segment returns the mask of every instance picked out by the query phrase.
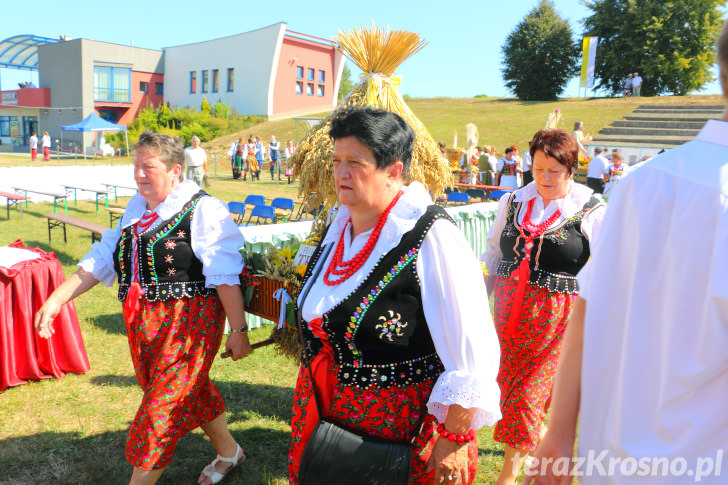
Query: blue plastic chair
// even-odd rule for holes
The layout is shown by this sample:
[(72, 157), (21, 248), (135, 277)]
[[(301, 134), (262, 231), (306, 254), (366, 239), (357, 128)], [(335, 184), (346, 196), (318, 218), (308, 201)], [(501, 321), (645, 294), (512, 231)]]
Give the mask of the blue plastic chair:
[(247, 196), (244, 202), (245, 206), (258, 206), (265, 205), (265, 200), (264, 196), (252, 194)]
[(511, 194), (512, 190), (495, 190), (490, 193), (490, 199), (493, 200), (500, 200), (500, 198), (507, 194)]
[(467, 193), (456, 192), (452, 192), (447, 195), (447, 199), (445, 204), (445, 208), (451, 202), (455, 205), (463, 205), (469, 203), (469, 197)]
[(465, 191), (465, 193), (471, 198), (476, 198), (482, 200), (480, 201), (485, 201), (486, 197), (486, 195), (485, 190), (481, 189), (474, 188), (470, 188)]
[(234, 222), (238, 225), (242, 224), (246, 208), (244, 203), (234, 201), (228, 202), (228, 207), (231, 215), (233, 218)]
[(284, 222), (291, 218), (294, 210), (295, 205), (293, 199), (279, 197), (274, 199), (271, 203), (271, 205), (274, 209), (275, 215), (275, 220), (283, 220)]
[(250, 226), (251, 219), (256, 216), (256, 220), (255, 224), (257, 225), (261, 224), (261, 219), (264, 221), (269, 219), (271, 223), (275, 223), (275, 209), (271, 206), (261, 205), (257, 205), (253, 207), (248, 220), (246, 224)]

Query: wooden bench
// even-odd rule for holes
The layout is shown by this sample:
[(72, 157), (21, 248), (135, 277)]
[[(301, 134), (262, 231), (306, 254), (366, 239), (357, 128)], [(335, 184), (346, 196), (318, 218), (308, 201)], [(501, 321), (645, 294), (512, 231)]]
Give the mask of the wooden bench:
[[(12, 186), (16, 193), (26, 196), (29, 192), (53, 197), (54, 201), (54, 215), (57, 211), (56, 205), (58, 200), (61, 199), (64, 201), (64, 213), (67, 214), (67, 194), (63, 193), (50, 191), (40, 190), (24, 187)], [(31, 198), (25, 199), (25, 206), (27, 209), (27, 201)]]
[(105, 204), (108, 209), (109, 197), (111, 190), (107, 188), (105, 189), (89, 187), (80, 185), (70, 184), (62, 184), (66, 192), (67, 196), (70, 196), (72, 192), (74, 196), (74, 206), (78, 205), (77, 204), (77, 191), (82, 191), (91, 192), (95, 194), (96, 202), (96, 211), (98, 214), (99, 206), (99, 199), (101, 198), (105, 199)]
[(114, 228), (114, 221), (118, 220), (125, 213), (125, 209), (116, 207), (107, 207), (106, 209), (109, 213), (110, 227)]
[(92, 243), (96, 241), (97, 237), (100, 241), (101, 236), (104, 231), (109, 230), (105, 226), (71, 216), (56, 214), (45, 214), (44, 217), (46, 217), (48, 222), (48, 230), (49, 244), (51, 241), (51, 230), (56, 227), (63, 227), (64, 242), (67, 242), (66, 231), (66, 224), (78, 227), (87, 231), (91, 232)]
[(10, 205), (18, 205), (21, 213), (21, 219), (22, 217), (22, 212), (23, 206), (21, 202), (26, 201), (30, 199), (30, 197), (25, 196), (15, 193), (11, 193), (0, 191), (0, 196), (7, 198), (6, 199), (7, 213), (7, 217), (9, 220), (10, 210)]

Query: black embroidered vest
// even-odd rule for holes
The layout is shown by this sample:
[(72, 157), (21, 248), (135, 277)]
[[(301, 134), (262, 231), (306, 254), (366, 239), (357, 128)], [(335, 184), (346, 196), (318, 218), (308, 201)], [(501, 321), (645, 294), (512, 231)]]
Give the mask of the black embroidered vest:
[(202, 262), (195, 257), (191, 244), (191, 221), (200, 198), (207, 195), (204, 191), (200, 191), (191, 198), (177, 214), (155, 227), (137, 236), (134, 233), (134, 225), (124, 228), (114, 254), (114, 264), (118, 277), (119, 286), (118, 295), (119, 300), (124, 301), (132, 280), (132, 239), (137, 238), (136, 248), (139, 265), (139, 282), (145, 297), (149, 301), (167, 300), (171, 298), (191, 297), (199, 294), (204, 296), (215, 292), (214, 288), (205, 288), (205, 279), (202, 272)]
[[(338, 370), (338, 378), (341, 383), (364, 389), (375, 387), (385, 388), (394, 385), (404, 385), (437, 378), (444, 369), (435, 349), (424, 314), (416, 265), (422, 241), (434, 222), (441, 217), (453, 221), (441, 207), (433, 205), (429, 207), (413, 228), (403, 235), (399, 244), (380, 259), (373, 270), (356, 290), (333, 308), (323, 315), (323, 327), (329, 336)], [(303, 325), (305, 343), (304, 348), (304, 363), (321, 349), (321, 342), (312, 335), (307, 325)], [(322, 247), (318, 246), (308, 266), (305, 279), (309, 278), (321, 255)]]
[[(534, 246), (531, 253), (529, 282), (535, 285), (555, 292), (572, 294), (578, 292), (576, 276), (588, 259), (590, 254), (589, 242), (581, 232), (581, 222), (584, 216), (602, 204), (597, 198), (591, 197), (581, 210), (555, 227), (546, 231), (534, 240)], [(497, 268), (497, 275), (508, 277), (519, 265), (524, 253), (524, 240), (520, 236), (519, 226), (516, 216), (520, 210), (525, 210), (527, 204), (514, 201), (515, 193), (510, 195), (506, 216), (506, 224), (501, 235), (500, 246), (503, 256)]]

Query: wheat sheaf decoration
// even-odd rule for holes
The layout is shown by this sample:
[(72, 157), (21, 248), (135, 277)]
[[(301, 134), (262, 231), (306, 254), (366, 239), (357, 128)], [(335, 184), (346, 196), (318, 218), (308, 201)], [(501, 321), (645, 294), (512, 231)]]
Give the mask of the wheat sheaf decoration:
[[(414, 130), (416, 137), (407, 183), (419, 180), (435, 196), (441, 195), (446, 187), (452, 184), (452, 177), (448, 162), (442, 155), (427, 129), (407, 106), (398, 89), (401, 80), (394, 72), (403, 62), (426, 46), (427, 42), (416, 33), (403, 30), (383, 30), (373, 24), (370, 29), (362, 27), (345, 32), (340, 30), (333, 40), (335, 47), (359, 67), (363, 72), (361, 81), (330, 114), (309, 131), (291, 160), (294, 176), (301, 179), (300, 195), (308, 197), (309, 207), (317, 207), (322, 203), (326, 209), (336, 204), (336, 195), (331, 157), (333, 150), (333, 143), (329, 136), (330, 121), (342, 108), (370, 106), (398, 113)], [(320, 234), (328, 216), (325, 209), (317, 218), (312, 232)]]

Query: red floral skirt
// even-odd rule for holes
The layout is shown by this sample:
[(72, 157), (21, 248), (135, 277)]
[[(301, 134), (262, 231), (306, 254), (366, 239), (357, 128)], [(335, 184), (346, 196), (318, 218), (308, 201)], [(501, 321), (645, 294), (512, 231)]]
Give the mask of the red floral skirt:
[(209, 370), (221, 343), (225, 315), (218, 296), (214, 294), (203, 297), (172, 299), (161, 302), (149, 302), (142, 298), (141, 308), (127, 327), (128, 340), (137, 380), (144, 392), (141, 404), (129, 430), (126, 449), (127, 460), (134, 466), (147, 470), (163, 468), (169, 464), (179, 439), (189, 431), (212, 420), (224, 412), (224, 402), (219, 392), (209, 379)]
[(501, 348), (500, 368), (497, 379), (501, 390), (500, 406), (503, 417), (496, 425), (493, 439), (520, 450), (534, 450), (540, 439), (541, 426), (549, 408), (552, 388), (559, 357), (563, 337), (576, 295), (552, 292), (527, 283), (524, 293), (521, 316), (514, 338), (505, 338), (505, 332), (517, 283), (513, 278), (497, 276), (495, 291), (495, 324)]
[[(433, 484), (434, 472), (426, 473), (427, 463), (438, 435), (436, 431), (437, 421), (432, 415), (427, 414), (426, 404), (435, 381), (430, 380), (417, 384), (365, 390), (339, 384), (336, 378), (336, 367), (329, 363), (329, 372), (326, 378), (332, 387), (326, 417), (351, 429), (360, 431), (369, 435), (396, 441), (406, 441), (415, 436), (412, 449), (411, 484)], [(290, 484), (297, 485), (300, 459), (309, 437), (318, 422), (318, 415), (312, 391), (311, 381), (307, 367), (301, 365), (295, 391), (292, 415), (292, 435), (288, 459)], [(477, 472), (478, 458), (477, 440), (469, 444), (469, 483), (473, 483)], [(321, 398), (321, 391), (326, 385), (321, 385), (317, 376), (317, 388)], [(424, 417), (424, 425), (419, 430)]]

